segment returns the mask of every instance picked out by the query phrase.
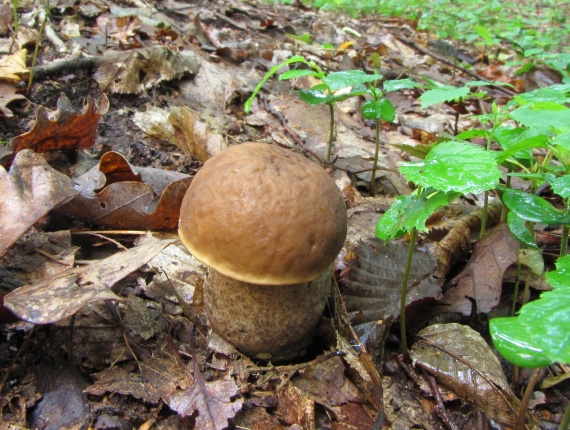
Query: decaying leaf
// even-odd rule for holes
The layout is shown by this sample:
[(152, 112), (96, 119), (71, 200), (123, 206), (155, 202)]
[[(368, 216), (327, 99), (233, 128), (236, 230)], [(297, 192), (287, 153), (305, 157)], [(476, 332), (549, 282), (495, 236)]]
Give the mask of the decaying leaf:
[(103, 91), (114, 93), (131, 94), (139, 94), (163, 81), (179, 79), (188, 74), (195, 74), (200, 67), (200, 56), (192, 51), (174, 52), (163, 46), (155, 46), (131, 51), (114, 53), (104, 56), (98, 60), (96, 70), (93, 76)]
[(24, 75), (30, 71), (26, 67), (26, 57), (27, 53), (26, 49), (20, 49), (15, 53), (5, 58), (0, 61), (0, 81), (15, 83), (21, 82), (22, 75)]
[(494, 419), (508, 426), (513, 426), (518, 407), (520, 402), (511, 390), (499, 361), (481, 335), (468, 326), (453, 323), (449, 324), (437, 324), (430, 326), (418, 333), (418, 338), (411, 350), (411, 356), (416, 366), (421, 367), (434, 375), (437, 380), (459, 396), (473, 403)]
[[(401, 285), (408, 248), (393, 242), (384, 244), (380, 241), (374, 240), (371, 245), (360, 241), (354, 251), (356, 255), (346, 279), (347, 287), (343, 292), (346, 308), (356, 332), (364, 342), (369, 343), (371, 347), (380, 339), (386, 328), (380, 323), (384, 320), (394, 321), (399, 314)], [(434, 276), (438, 268), (436, 259), (431, 255), (415, 251), (408, 285), (407, 306), (420, 300), (437, 299), (441, 296), (441, 281)]]
[(42, 156), (29, 150), (18, 152), (8, 173), (0, 165), (0, 256), (24, 233), (43, 216), (56, 206), (72, 198), (77, 193), (73, 188), (73, 181), (49, 166)]
[(455, 278), (450, 283), (455, 286), (447, 291), (442, 300), (446, 305), (446, 312), (457, 312), (467, 316), (472, 313), (472, 303), (469, 299), (474, 299), (477, 307), (477, 312), (488, 313), (499, 303), (501, 297), (503, 277), (506, 270), (513, 264), (517, 262), (520, 244), (511, 234), (506, 224), (503, 223), (489, 231), (479, 242), (465, 269)]
[(54, 150), (67, 149), (88, 148), (95, 143), (97, 125), (101, 116), (108, 110), (109, 102), (106, 96), (102, 97), (98, 109), (92, 98), (88, 97), (86, 106), (81, 114), (74, 113), (70, 100), (65, 96), (61, 96), (58, 101), (58, 110), (53, 114), (54, 120), (50, 120), (49, 115), (44, 107), (40, 106), (36, 115), (36, 122), (31, 131), (12, 139), (11, 143), (13, 152), (16, 153), (24, 149), (31, 149), (37, 152), (46, 152)]
[(204, 122), (200, 120), (194, 111), (187, 107), (178, 107), (174, 106), (170, 108), (170, 112), (159, 108), (150, 106), (145, 112), (139, 112), (135, 113), (133, 121), (146, 133), (162, 141), (173, 144), (179, 148), (187, 155), (195, 158), (201, 161), (205, 161), (218, 153), (227, 146), (222, 136), (215, 132)]
[(77, 187), (81, 194), (57, 209), (61, 213), (89, 222), (114, 228), (149, 230), (173, 230), (177, 228), (181, 203), (191, 180), (189, 176), (176, 172), (150, 168), (136, 168), (130, 165), (123, 156), (115, 152), (110, 152), (103, 155), (98, 166), (76, 179)]
[(0, 82), (0, 113), (7, 117), (12, 117), (13, 113), (7, 106), (11, 101), (26, 99), (23, 95), (16, 93), (17, 89), (15, 85), (7, 83)]
[(174, 240), (147, 238), (143, 244), (85, 266), (73, 268), (33, 285), (21, 287), (4, 296), (4, 305), (16, 315), (27, 321), (39, 324), (52, 323), (73, 315), (82, 307), (88, 303), (101, 300), (121, 300), (111, 289), (114, 284), (125, 277), (150, 260)]
[(169, 406), (183, 417), (192, 416), (197, 410), (197, 415), (195, 419), (195, 427), (206, 430), (220, 430), (228, 426), (228, 419), (233, 418), (241, 409), (244, 401), (241, 397), (232, 402), (232, 397), (239, 394), (239, 389), (234, 381), (229, 375), (225, 375), (224, 378), (211, 382), (207, 382), (203, 385), (197, 382), (189, 389), (183, 392), (171, 396)]

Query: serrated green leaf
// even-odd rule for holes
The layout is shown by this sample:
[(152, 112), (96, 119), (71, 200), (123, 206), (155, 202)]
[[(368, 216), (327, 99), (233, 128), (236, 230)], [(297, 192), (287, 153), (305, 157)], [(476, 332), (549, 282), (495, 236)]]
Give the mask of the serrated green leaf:
[(547, 201), (541, 197), (521, 191), (500, 186), (498, 188), (501, 194), (502, 201), (508, 209), (514, 212), (521, 218), (527, 221), (544, 223), (545, 224), (570, 224), (570, 214), (566, 211), (558, 210)]
[(570, 110), (561, 104), (549, 102), (541, 102), (530, 105), (526, 105), (515, 110), (510, 113), (510, 117), (515, 120), (526, 126), (544, 128), (545, 126), (553, 128), (556, 130), (565, 131), (570, 130)]
[(421, 102), (421, 108), (424, 109), (434, 104), (447, 102), (454, 101), (467, 97), (469, 93), (469, 87), (464, 87), (442, 86), (442, 87), (434, 89), (429, 90), (422, 94), (419, 98)]
[(374, 74), (367, 74), (361, 70), (353, 70), (349, 71), (334, 72), (327, 75), (323, 78), (323, 82), (333, 91), (354, 86), (360, 84), (376, 81), (382, 79), (382, 75)]
[(539, 299), (528, 303), (522, 307), (519, 313), (519, 322), (526, 327), (534, 343), (540, 347), (546, 356), (554, 362), (570, 363), (570, 288), (558, 288), (551, 291), (543, 292)]
[(552, 180), (550, 183), (553, 191), (560, 196), (565, 199), (570, 198), (570, 175), (565, 175)]
[(538, 248), (534, 237), (529, 230), (524, 219), (520, 218), (515, 212), (510, 211), (507, 215), (507, 224), (509, 229), (511, 233), (518, 241), (527, 246), (534, 248)]
[(460, 195), (456, 193), (445, 193), (440, 191), (434, 192), (434, 190), (424, 190), (422, 195), (413, 194), (398, 197), (389, 209), (380, 219), (377, 224), (375, 229), (376, 237), (382, 240), (391, 240), (399, 237), (415, 228), (420, 231), (428, 231), (424, 223), (435, 210), (448, 204)]
[(385, 92), (391, 92), (406, 89), (411, 89), (420, 87), (420, 84), (410, 79), (401, 79), (399, 80), (388, 80), (383, 83), (383, 88)]
[(544, 367), (551, 364), (551, 360), (544, 354), (542, 350), (534, 341), (527, 331), (526, 327), (520, 324), (517, 317), (506, 317), (502, 318), (494, 318), (490, 320), (489, 325), (490, 334), (494, 345), (501, 355), (509, 362), (523, 368), (531, 368)]
[(396, 114), (395, 108), (389, 100), (385, 98), (378, 100), (368, 100), (362, 105), (361, 112), (363, 117), (367, 119), (382, 119), (383, 121), (390, 122), (394, 121)]
[(498, 167), (493, 153), (473, 144), (453, 141), (448, 141), (435, 146), (428, 154), (423, 161), (405, 163), (400, 166), (401, 173), (405, 175), (407, 180), (424, 187), (430, 187), (447, 192), (452, 191), (463, 193), (478, 193), (495, 188), (502, 174)]

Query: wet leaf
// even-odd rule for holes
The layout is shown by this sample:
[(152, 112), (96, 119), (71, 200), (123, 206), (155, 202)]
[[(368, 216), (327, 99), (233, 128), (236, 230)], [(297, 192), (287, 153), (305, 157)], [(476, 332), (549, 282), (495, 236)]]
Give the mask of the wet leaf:
[[(407, 251), (407, 247), (392, 243), (383, 244), (379, 241), (374, 241), (372, 246), (361, 241), (355, 251), (356, 257), (352, 263), (348, 275), (345, 279), (347, 286), (343, 292), (346, 308), (352, 324), (356, 332), (364, 342), (376, 342), (387, 325), (382, 326), (382, 321), (393, 321), (399, 316), (401, 288), (401, 283)], [(415, 250), (409, 281), (409, 289), (406, 300), (407, 306), (422, 300), (441, 298), (441, 281), (432, 276), (438, 270), (438, 264), (433, 256)]]
[(16, 155), (9, 172), (6, 172), (0, 165), (0, 256), (4, 253), (15, 241), (43, 216), (56, 206), (70, 199), (77, 193), (73, 188), (72, 180), (49, 166), (42, 156), (29, 150), (24, 150)]
[(519, 406), (519, 401), (511, 390), (500, 363), (480, 334), (467, 326), (453, 323), (451, 324), (438, 324), (430, 326), (418, 333), (418, 339), (411, 348), (411, 356), (415, 364), (433, 374), (437, 380), (459, 396), (473, 403), (491, 417), (505, 425), (512, 426)]
[(467, 97), (470, 91), (467, 87), (458, 87), (444, 85), (438, 88), (432, 89), (427, 91), (419, 97), (421, 104), (421, 108), (424, 109), (434, 104), (447, 102), (460, 100), (461, 99)]
[(521, 218), (527, 221), (548, 224), (570, 224), (570, 215), (569, 211), (556, 209), (553, 205), (541, 197), (518, 190), (512, 189), (501, 186), (498, 187), (503, 202), (508, 209), (514, 212)]
[(111, 289), (114, 284), (128, 275), (150, 260), (164, 248), (174, 241), (150, 238), (145, 240), (143, 244), (86, 266), (72, 268), (36, 284), (18, 288), (3, 297), (5, 306), (22, 319), (38, 324), (46, 324), (58, 321), (74, 314), (85, 305), (92, 302), (103, 300), (121, 300)]
[(465, 269), (455, 278), (451, 282), (454, 287), (448, 290), (444, 296), (443, 300), (448, 306), (448, 312), (457, 312), (467, 315), (471, 314), (473, 305), (470, 299), (474, 299), (478, 312), (488, 313), (499, 303), (502, 290), (502, 282), (505, 271), (518, 261), (519, 242), (513, 237), (504, 223), (489, 231), (479, 242)]
[(567, 200), (570, 196), (570, 175), (565, 175), (555, 179), (551, 182), (552, 190), (557, 194)]
[(184, 417), (190, 416), (198, 412), (195, 420), (196, 424), (196, 428), (207, 430), (220, 430), (227, 427), (229, 419), (233, 418), (237, 412), (241, 410), (244, 400), (240, 397), (233, 402), (231, 398), (239, 394), (239, 389), (231, 377), (227, 375), (224, 377), (212, 382), (206, 382), (202, 388), (198, 382), (194, 383), (192, 387), (181, 393), (177, 393), (171, 396), (169, 403), (170, 407)]
[(333, 72), (327, 75), (323, 79), (323, 81), (333, 92), (345, 88), (352, 87), (358, 84), (362, 84), (379, 80), (383, 78), (383, 75), (373, 74), (366, 74), (363, 70), (356, 70)]
[(46, 152), (55, 150), (66, 149), (88, 148), (95, 143), (96, 131), (100, 117), (108, 110), (109, 102), (105, 95), (101, 98), (99, 109), (95, 105), (92, 98), (88, 97), (86, 106), (81, 114), (74, 114), (72, 104), (67, 97), (61, 96), (58, 101), (58, 109), (53, 115), (56, 119), (50, 120), (48, 113), (44, 107), (40, 106), (36, 115), (36, 122), (31, 131), (12, 139), (11, 143), (14, 154), (24, 149), (31, 149), (37, 152)]
[(401, 173), (405, 175), (408, 180), (424, 187), (432, 187), (438, 190), (477, 194), (496, 187), (502, 174), (498, 167), (493, 153), (473, 144), (453, 141), (448, 141), (435, 146), (422, 161), (405, 163), (400, 166)]
[(67, 203), (57, 208), (58, 212), (86, 221), (114, 228), (149, 230), (173, 230), (177, 228), (181, 203), (191, 179), (186, 175), (161, 169), (145, 168), (135, 168), (126, 161), (123, 156), (115, 152), (110, 152), (103, 155), (98, 165), (76, 180), (80, 194)]
[(368, 100), (363, 104), (361, 112), (363, 117), (367, 119), (380, 119), (387, 122), (392, 122), (395, 118), (396, 113), (393, 104), (387, 99), (383, 98), (379, 100)]
[(530, 247), (535, 248), (539, 248), (533, 235), (530, 231), (527, 225), (527, 221), (521, 218), (513, 211), (509, 211), (507, 215), (507, 221), (508, 227), (510, 231), (516, 239), (524, 245)]

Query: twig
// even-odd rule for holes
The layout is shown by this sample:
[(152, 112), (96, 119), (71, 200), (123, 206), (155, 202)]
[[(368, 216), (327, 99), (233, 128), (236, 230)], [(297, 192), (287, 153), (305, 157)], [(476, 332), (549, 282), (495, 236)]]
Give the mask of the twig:
[(438, 416), (449, 430), (458, 430), (457, 426), (451, 422), (447, 414), (444, 403), (438, 388), (435, 378), (430, 374), (426, 374), (426, 376), (435, 399), (436, 399), (437, 405), (435, 411)]
[(274, 366), (256, 367), (250, 370), (250, 372), (258, 373), (261, 372), (296, 372), (315, 365), (325, 361), (331, 358), (339, 356), (343, 356), (346, 354), (342, 351), (333, 351), (322, 355), (308, 362), (292, 365)]

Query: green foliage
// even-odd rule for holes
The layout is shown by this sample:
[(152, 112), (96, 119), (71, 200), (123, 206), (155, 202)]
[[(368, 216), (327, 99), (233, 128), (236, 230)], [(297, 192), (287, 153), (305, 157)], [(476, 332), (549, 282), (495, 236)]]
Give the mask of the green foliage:
[(557, 259), (556, 270), (547, 274), (546, 278), (554, 290), (542, 293), (539, 299), (523, 305), (517, 317), (497, 318), (490, 320), (490, 331), (493, 342), (498, 351), (510, 362), (521, 367), (542, 367), (555, 362), (570, 363), (570, 307), (570, 255)]

